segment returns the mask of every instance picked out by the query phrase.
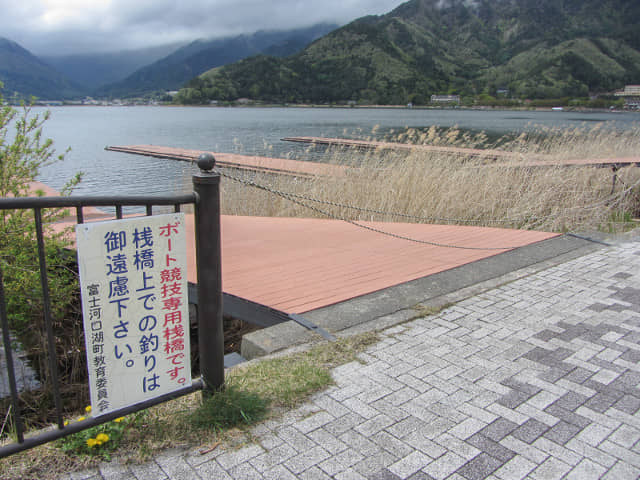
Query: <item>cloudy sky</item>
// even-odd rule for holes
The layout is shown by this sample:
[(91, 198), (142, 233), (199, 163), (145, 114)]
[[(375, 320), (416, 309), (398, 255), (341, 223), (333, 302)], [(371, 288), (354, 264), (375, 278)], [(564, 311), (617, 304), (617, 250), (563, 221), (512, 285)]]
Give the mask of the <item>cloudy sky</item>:
[(189, 40), (253, 32), (262, 29), (285, 29), (308, 26), (320, 22), (332, 22), (343, 24), (365, 15), (386, 13), (404, 1), (402, 0), (114, 0), (0, 0), (0, 35), (17, 42), (35, 54), (113, 51), (151, 46)]

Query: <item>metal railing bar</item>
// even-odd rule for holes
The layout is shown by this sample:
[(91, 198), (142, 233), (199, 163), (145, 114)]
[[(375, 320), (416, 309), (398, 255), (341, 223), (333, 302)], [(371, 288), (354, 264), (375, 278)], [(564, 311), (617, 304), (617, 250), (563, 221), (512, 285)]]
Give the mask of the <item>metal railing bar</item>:
[(83, 224), (84, 222), (83, 214), (83, 210), (82, 206), (76, 206), (76, 213), (77, 223), (79, 224)]
[(13, 355), (9, 330), (9, 325), (6, 308), (2, 271), (0, 268), (0, 320), (2, 331), (3, 340), (5, 352), (5, 358), (11, 395), (12, 414), (16, 431), (18, 442), (24, 442), (24, 428), (21, 416), (15, 370), (13, 360)]
[(123, 217), (123, 209), (122, 205), (116, 205), (116, 218), (118, 219), (122, 219)]
[(54, 429), (46, 431), (35, 436), (24, 439), (22, 443), (14, 443), (0, 448), (0, 459), (27, 449), (50, 442), (71, 434), (76, 433), (91, 427), (102, 424), (115, 419), (159, 404), (203, 389), (202, 379), (197, 379), (192, 381), (192, 385), (169, 393), (125, 408), (114, 411), (96, 418), (89, 418), (79, 422), (75, 422), (60, 429)]
[(181, 204), (177, 203), (174, 206), (174, 212), (176, 213), (180, 213), (181, 209)]
[(145, 206), (150, 204), (157, 205), (168, 205), (196, 203), (196, 195), (192, 193), (183, 195), (151, 197), (147, 196), (80, 196), (58, 197), (30, 197), (8, 198), (0, 199), (0, 209), (54, 208), (100, 206)]
[(147, 206), (146, 204), (146, 215), (148, 216), (152, 216), (153, 214), (153, 206), (152, 204), (148, 204)]
[(40, 269), (40, 277), (42, 289), (43, 301), (43, 309), (47, 341), (49, 366), (51, 377), (51, 384), (53, 389), (55, 406), (58, 424), (59, 428), (62, 429), (64, 420), (62, 410), (62, 402), (60, 394), (57, 366), (57, 358), (55, 348), (55, 341), (53, 333), (49, 286), (47, 275), (47, 270), (42, 223), (42, 216), (40, 208), (34, 208), (34, 212)]

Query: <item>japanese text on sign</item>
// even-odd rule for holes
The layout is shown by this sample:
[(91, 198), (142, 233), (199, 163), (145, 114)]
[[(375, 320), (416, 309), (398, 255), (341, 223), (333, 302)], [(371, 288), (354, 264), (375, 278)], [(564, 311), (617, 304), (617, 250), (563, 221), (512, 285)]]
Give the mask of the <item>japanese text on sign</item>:
[(77, 225), (76, 230), (91, 399), (92, 411), (99, 415), (168, 393), (191, 384), (185, 218), (183, 213)]

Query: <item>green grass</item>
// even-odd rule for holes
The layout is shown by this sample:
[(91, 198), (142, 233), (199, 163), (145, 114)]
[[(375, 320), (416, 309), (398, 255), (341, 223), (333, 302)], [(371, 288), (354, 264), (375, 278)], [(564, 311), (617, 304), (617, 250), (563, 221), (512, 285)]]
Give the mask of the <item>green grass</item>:
[[(331, 342), (325, 342), (301, 352), (263, 360), (250, 362), (227, 373), (225, 389), (203, 400), (201, 393), (194, 393), (157, 406), (135, 416), (134, 428), (123, 428), (117, 451), (106, 449), (111, 457), (123, 462), (143, 463), (165, 448), (188, 448), (199, 447), (205, 452), (215, 448), (233, 448), (251, 441), (250, 426), (266, 418), (274, 418), (305, 401), (313, 394), (332, 384), (331, 369), (358, 359), (358, 354), (378, 340), (377, 333), (367, 333)], [(87, 439), (96, 436), (97, 430), (87, 432), (73, 439), (41, 446), (0, 460), (0, 478), (54, 478), (66, 472), (94, 467), (106, 456), (102, 455), (87, 455)], [(114, 434), (114, 426), (110, 425), (109, 436)], [(128, 420), (117, 427), (131, 424)], [(58, 447), (65, 444), (67, 452)]]

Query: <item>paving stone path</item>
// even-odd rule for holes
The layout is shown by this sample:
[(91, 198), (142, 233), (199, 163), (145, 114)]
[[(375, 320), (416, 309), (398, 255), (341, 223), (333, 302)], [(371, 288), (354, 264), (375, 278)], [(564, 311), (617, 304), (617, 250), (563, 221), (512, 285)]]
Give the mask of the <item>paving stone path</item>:
[(630, 242), (598, 251), (465, 300), (433, 316), (418, 319), (382, 332), (381, 341), (361, 355), (361, 360), (334, 369), (336, 385), (314, 396), (311, 402), (275, 421), (268, 421), (253, 429), (257, 441), (238, 450), (217, 450), (205, 455), (181, 450), (167, 451), (147, 465), (127, 466), (104, 464), (100, 469), (69, 475), (65, 478), (198, 479), (367, 479), (371, 480), (422, 479), (476, 480), (483, 479), (637, 479), (640, 471), (640, 243)]

